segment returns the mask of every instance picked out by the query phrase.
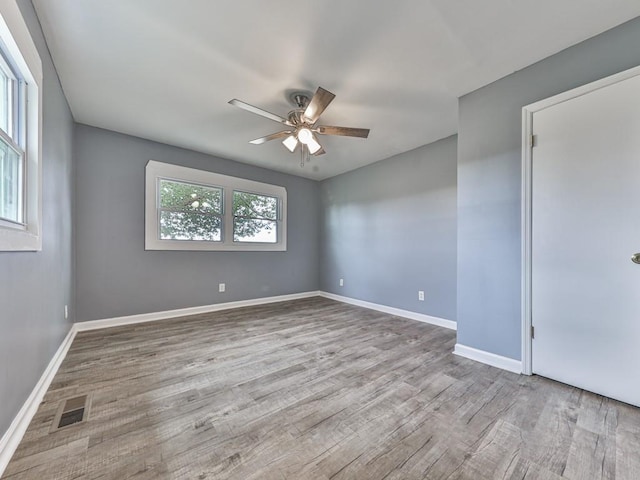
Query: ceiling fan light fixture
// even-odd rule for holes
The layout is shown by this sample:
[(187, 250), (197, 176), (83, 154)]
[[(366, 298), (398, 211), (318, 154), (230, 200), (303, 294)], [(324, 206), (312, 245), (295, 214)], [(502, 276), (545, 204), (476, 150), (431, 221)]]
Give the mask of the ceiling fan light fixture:
[(295, 149), (298, 143), (298, 139), (293, 135), (290, 135), (282, 142), (285, 146), (290, 152), (294, 152)]
[(302, 127), (304, 128), (300, 128), (297, 132), (297, 139), (302, 143), (306, 145), (307, 145), (312, 141), (314, 141), (313, 136), (313, 135), (310, 129), (306, 128)]
[(309, 142), (306, 144), (308, 149), (311, 154), (315, 154), (317, 152), (322, 148), (320, 144), (316, 141), (316, 139), (312, 136)]

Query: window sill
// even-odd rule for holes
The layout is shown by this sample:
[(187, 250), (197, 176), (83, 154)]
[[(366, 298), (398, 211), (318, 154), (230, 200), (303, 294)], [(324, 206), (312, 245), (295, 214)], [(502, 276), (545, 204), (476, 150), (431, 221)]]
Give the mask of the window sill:
[(12, 228), (0, 227), (0, 251), (42, 251), (42, 241), (40, 235), (27, 230)]
[(265, 244), (257, 243), (235, 244), (226, 244), (214, 242), (187, 241), (177, 240), (158, 240), (154, 239), (146, 239), (145, 244), (145, 250), (150, 251), (168, 250), (173, 251), (265, 251), (286, 251), (286, 246), (281, 244)]

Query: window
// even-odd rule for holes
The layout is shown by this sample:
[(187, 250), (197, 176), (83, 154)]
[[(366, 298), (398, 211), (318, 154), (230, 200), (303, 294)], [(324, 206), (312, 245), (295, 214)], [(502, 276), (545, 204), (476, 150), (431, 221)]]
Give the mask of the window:
[(0, 100), (0, 220), (18, 225), (23, 225), (24, 212), (23, 203), (24, 185), (23, 178), (25, 155), (22, 147), (24, 143), (20, 137), (21, 125), (24, 118), (24, 102), (21, 94), (24, 84), (16, 75), (6, 59), (4, 49), (0, 49)]
[(24, 162), (24, 152), (5, 139), (4, 132), (0, 131), (0, 219), (5, 223), (12, 223), (18, 226), (22, 225), (24, 214), (23, 202), (24, 184), (23, 180)]
[(269, 196), (246, 192), (233, 191), (233, 238), (234, 242), (252, 242), (277, 243), (277, 224), (278, 198)]
[(42, 65), (37, 51), (15, 1), (0, 2), (0, 251), (40, 250), (42, 245), (41, 228), (41, 170), (40, 153), (42, 115), (41, 104)]
[(145, 246), (146, 250), (195, 250), (286, 251), (286, 191), (284, 187), (149, 160), (146, 167)]
[(187, 240), (222, 241), (222, 189), (218, 188), (163, 179), (159, 179), (159, 239), (164, 240)]

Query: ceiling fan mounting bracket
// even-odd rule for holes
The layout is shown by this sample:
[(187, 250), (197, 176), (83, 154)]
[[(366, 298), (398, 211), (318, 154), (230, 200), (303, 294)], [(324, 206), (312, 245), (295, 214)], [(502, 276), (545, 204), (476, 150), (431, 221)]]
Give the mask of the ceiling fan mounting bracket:
[(295, 108), (300, 109), (305, 109), (313, 95), (311, 92), (305, 91), (294, 91), (289, 94), (289, 101)]

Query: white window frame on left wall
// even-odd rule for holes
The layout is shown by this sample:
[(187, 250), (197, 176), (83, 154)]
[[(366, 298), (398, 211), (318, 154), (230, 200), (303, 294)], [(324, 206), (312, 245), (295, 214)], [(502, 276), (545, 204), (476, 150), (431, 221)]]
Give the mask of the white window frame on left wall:
[(15, 0), (0, 1), (0, 38), (3, 50), (9, 57), (24, 83), (25, 97), (23, 143), (25, 157), (23, 181), (23, 221), (13, 226), (10, 222), (0, 222), (0, 251), (40, 251), (42, 247), (42, 165), (41, 161), (42, 129), (42, 93), (43, 73), (41, 59), (18, 6)]

